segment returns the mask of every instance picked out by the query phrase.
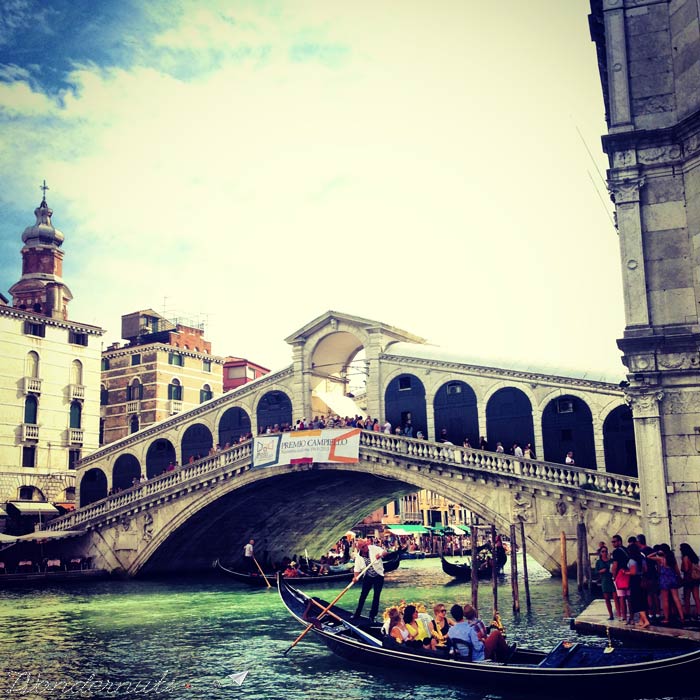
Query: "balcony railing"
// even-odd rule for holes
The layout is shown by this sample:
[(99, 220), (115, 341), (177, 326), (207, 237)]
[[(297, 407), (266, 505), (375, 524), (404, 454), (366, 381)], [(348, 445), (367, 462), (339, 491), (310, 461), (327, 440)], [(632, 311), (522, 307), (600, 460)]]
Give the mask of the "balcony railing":
[(81, 429), (77, 429), (69, 428), (69, 444), (74, 445), (82, 445), (84, 437), (84, 431)]
[(22, 423), (22, 441), (35, 441), (39, 439), (39, 426), (35, 424)]
[(31, 393), (40, 394), (41, 390), (42, 380), (38, 378), (30, 377), (24, 377), (24, 393), (26, 394)]
[(71, 384), (69, 388), (70, 388), (70, 400), (84, 400), (85, 396), (85, 388), (83, 385)]
[(126, 409), (127, 413), (138, 413), (140, 410), (140, 400), (131, 400), (126, 402)]
[(182, 403), (184, 403), (180, 400), (169, 400), (169, 404), (168, 409), (170, 415), (173, 415), (179, 413), (183, 410)]

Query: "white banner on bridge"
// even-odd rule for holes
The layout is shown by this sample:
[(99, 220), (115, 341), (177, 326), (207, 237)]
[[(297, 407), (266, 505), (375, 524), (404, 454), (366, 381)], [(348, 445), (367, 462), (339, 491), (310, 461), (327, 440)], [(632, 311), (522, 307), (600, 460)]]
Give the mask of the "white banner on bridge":
[(266, 467), (280, 465), (319, 462), (346, 463), (355, 463), (359, 461), (360, 429), (356, 428), (342, 429), (310, 430), (262, 435), (254, 438), (253, 453), (253, 467)]

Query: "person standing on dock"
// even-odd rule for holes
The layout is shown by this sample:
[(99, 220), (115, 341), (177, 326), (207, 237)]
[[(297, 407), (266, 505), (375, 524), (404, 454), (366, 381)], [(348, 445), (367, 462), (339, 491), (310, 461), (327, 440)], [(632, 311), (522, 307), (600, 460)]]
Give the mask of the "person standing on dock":
[(622, 545), (622, 538), (618, 533), (611, 538), (613, 549), (611, 557), (612, 562), (610, 571), (613, 577), (617, 594), (615, 598), (617, 616), (619, 621), (627, 621), (630, 616), (628, 596), (629, 596), (629, 577), (626, 572), (629, 558), (626, 551)]
[(361, 594), (353, 617), (357, 619), (361, 616), (363, 607), (370, 590), (374, 591), (369, 616), (373, 623), (379, 609), (380, 597), (384, 582), (384, 570), (382, 558), (387, 554), (383, 548), (369, 544), (369, 540), (363, 539), (358, 542), (358, 549), (355, 559), (353, 582), (357, 581), (362, 574), (363, 578)]
[(608, 620), (615, 620), (612, 609), (611, 598), (615, 596), (615, 604), (617, 609), (618, 605), (616, 598), (616, 592), (611, 572), (610, 573), (611, 562), (608, 556), (608, 550), (606, 546), (602, 546), (599, 550), (599, 558), (595, 565), (595, 570), (599, 577), (601, 587), (601, 591), (608, 613)]

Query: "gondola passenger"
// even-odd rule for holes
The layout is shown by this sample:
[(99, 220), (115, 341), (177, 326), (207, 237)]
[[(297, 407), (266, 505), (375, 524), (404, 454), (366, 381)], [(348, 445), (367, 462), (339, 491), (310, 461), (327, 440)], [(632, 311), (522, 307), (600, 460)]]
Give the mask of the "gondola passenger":
[(465, 620), (464, 611), (461, 605), (456, 604), (451, 607), (450, 613), (455, 624), (451, 626), (448, 632), (449, 646), (453, 650), (455, 659), (466, 661), (482, 661), (485, 659), (484, 650), (484, 644), (478, 637), (476, 629)]
[(444, 603), (438, 603), (433, 606), (434, 619), (430, 622), (430, 630), (437, 648), (445, 648), (447, 645), (447, 636), (451, 623), (446, 616), (446, 608)]
[(416, 606), (410, 604), (404, 609), (403, 618), (405, 626), (411, 637), (406, 643), (412, 646), (435, 649), (435, 643), (427, 629), (423, 621), (419, 618), (419, 614)]

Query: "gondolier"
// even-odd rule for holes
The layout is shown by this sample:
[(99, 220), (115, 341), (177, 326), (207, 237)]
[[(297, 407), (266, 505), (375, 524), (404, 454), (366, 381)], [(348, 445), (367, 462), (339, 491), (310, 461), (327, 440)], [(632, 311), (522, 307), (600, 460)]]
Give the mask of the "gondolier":
[(360, 575), (364, 570), (361, 593), (354, 616), (356, 618), (360, 617), (365, 602), (370, 590), (374, 591), (369, 617), (373, 623), (379, 609), (380, 597), (384, 582), (384, 573), (383, 558), (388, 553), (383, 548), (370, 544), (367, 539), (358, 541), (358, 551), (355, 557), (354, 574), (353, 579), (354, 583), (359, 579)]
[(251, 539), (243, 548), (244, 552), (244, 556), (245, 570), (250, 574), (256, 573), (256, 567), (254, 557), (254, 539)]

